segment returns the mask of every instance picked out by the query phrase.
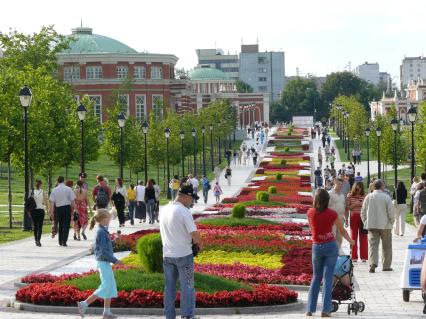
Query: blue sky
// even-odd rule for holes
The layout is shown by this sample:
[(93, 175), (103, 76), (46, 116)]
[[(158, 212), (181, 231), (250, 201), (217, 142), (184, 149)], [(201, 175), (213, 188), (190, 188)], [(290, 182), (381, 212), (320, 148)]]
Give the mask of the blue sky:
[(59, 32), (69, 35), (71, 28), (79, 25), (82, 17), (84, 26), (92, 27), (95, 33), (109, 36), (123, 42), (139, 51), (175, 54), (179, 59), (178, 66), (190, 69), (197, 63), (195, 48), (221, 48), (230, 53), (238, 52), (242, 41), (246, 44), (259, 42), (261, 50), (284, 50), (286, 55), (286, 75), (294, 75), (298, 67), (303, 74), (325, 75), (333, 71), (344, 70), (351, 61), (352, 68), (367, 61), (379, 63), (381, 71), (389, 71), (393, 77), (399, 78), (399, 66), (404, 56), (421, 56), (424, 51), (424, 36), (422, 23), (426, 22), (425, 3), (419, 0), (407, 2), (392, 0), (364, 0), (352, 1), (322, 0), (274, 1), (270, 0), (258, 1), (249, 0), (243, 1), (218, 0), (212, 1), (183, 0), (179, 1), (165, 0), (138, 1), (122, 0), (118, 2), (73, 0), (62, 6), (63, 1), (44, 0), (34, 1), (23, 0), (2, 2), (0, 9), (0, 30), (6, 32), (11, 28), (26, 32), (36, 32), (43, 25), (54, 24)]

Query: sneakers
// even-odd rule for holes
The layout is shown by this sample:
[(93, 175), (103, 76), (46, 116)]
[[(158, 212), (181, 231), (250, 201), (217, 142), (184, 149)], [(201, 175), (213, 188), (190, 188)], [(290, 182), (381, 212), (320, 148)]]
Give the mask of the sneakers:
[(375, 269), (377, 266), (373, 264), (373, 265), (370, 266), (370, 270), (368, 271), (371, 273), (375, 273)]
[(84, 301), (80, 302), (77, 302), (78, 311), (80, 316), (82, 317), (80, 318), (84, 318), (85, 313), (88, 307)]
[(110, 312), (108, 313), (104, 313), (102, 317), (102, 319), (114, 319), (119, 317), (115, 315)]

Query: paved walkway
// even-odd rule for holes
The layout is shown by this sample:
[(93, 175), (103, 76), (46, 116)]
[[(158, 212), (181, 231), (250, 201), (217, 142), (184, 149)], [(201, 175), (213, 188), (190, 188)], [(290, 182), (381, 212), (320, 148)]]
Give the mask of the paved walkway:
[[(411, 300), (408, 304), (402, 301), (402, 294), (399, 284), (406, 248), (414, 236), (414, 227), (408, 225), (405, 237), (393, 237), (393, 272), (382, 272), (380, 266), (375, 274), (369, 274), (367, 264), (359, 263), (355, 264), (355, 283), (360, 290), (356, 291), (357, 300), (366, 302), (366, 311), (356, 317), (360, 318), (371, 318), (382, 319), (405, 318), (409, 319), (422, 318), (422, 312), (423, 304), (420, 292), (416, 291), (411, 294)], [(20, 277), (24, 274), (31, 272), (31, 269), (38, 269), (50, 266), (56, 262), (64, 260), (70, 253), (65, 253), (63, 248), (56, 247), (56, 242), (44, 238), (45, 246), (49, 249), (43, 250), (33, 248), (32, 242), (28, 240), (12, 244), (0, 246), (0, 252), (3, 258), (0, 262), (0, 283), (11, 279)], [(20, 312), (9, 308), (0, 308), (0, 318), (41, 319), (76, 318), (75, 315), (41, 314)], [(284, 318), (295, 319), (304, 317), (303, 312), (299, 311), (284, 314), (240, 315), (227, 315), (226, 317), (231, 319), (242, 318), (264, 318), (273, 319)], [(75, 254), (87, 249), (88, 242), (71, 243), (67, 250), (71, 250)], [(246, 180), (251, 173), (252, 169), (242, 168), (233, 168), (234, 174), (241, 174), (241, 179)], [(346, 307), (342, 306), (337, 313), (332, 315), (336, 318), (348, 318)], [(237, 188), (224, 186), (223, 190), (230, 195)], [(299, 296), (302, 301), (306, 302), (307, 296), (306, 292), (300, 292)], [(134, 228), (126, 227), (126, 231), (130, 232), (140, 228), (137, 224)], [(226, 316), (203, 316), (203, 318), (223, 318)], [(366, 171), (361, 164), (360, 171), (365, 175)], [(343, 248), (345, 252), (349, 252), (349, 248), (346, 244)], [(139, 318), (141, 317), (122, 316), (119, 318)], [(235, 177), (236, 182), (244, 184), (240, 179)], [(1, 275), (4, 269), (9, 275)], [(95, 318), (100, 316), (87, 316), (87, 318)], [(318, 311), (314, 317), (319, 317)], [(0, 292), (5, 293), (4, 287)], [(41, 255), (39, 251), (46, 251)], [(153, 318), (147, 316), (143, 318)]]

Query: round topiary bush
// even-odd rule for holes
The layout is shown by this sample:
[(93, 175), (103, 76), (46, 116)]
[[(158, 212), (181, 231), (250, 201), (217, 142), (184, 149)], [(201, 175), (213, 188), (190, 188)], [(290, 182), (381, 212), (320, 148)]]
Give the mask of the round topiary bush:
[(285, 152), (289, 152), (290, 150), (290, 148), (289, 147), (285, 147), (284, 150)]
[(282, 175), (283, 174), (279, 173), (276, 175), (276, 179), (278, 180), (282, 180)]
[(286, 165), (287, 164), (287, 160), (283, 159), (283, 161), (282, 159), (280, 163), (282, 164), (280, 165)]
[(234, 205), (231, 212), (231, 216), (234, 218), (238, 218), (240, 219), (245, 218), (246, 212), (246, 207), (244, 205), (240, 204), (235, 204), (237, 205)]
[(277, 190), (275, 186), (269, 186), (268, 188), (268, 192), (271, 194), (276, 194), (277, 192)]
[(159, 233), (154, 233), (142, 237), (138, 240), (137, 245), (137, 250), (140, 261), (145, 271), (151, 273), (159, 273), (163, 272), (163, 258), (162, 243), (161, 238)]
[(265, 191), (260, 191), (256, 193), (256, 200), (266, 202), (270, 201), (269, 200), (269, 193)]

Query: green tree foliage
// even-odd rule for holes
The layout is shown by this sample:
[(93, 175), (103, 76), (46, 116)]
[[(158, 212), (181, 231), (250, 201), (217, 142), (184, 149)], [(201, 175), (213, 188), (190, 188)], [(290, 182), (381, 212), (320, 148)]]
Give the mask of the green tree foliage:
[(418, 112), (415, 127), (415, 152), (416, 160), (419, 165), (423, 165), (425, 172), (426, 170), (426, 102), (424, 102), (419, 105), (417, 112)]
[(250, 85), (243, 81), (239, 80), (238, 79), (235, 83), (236, 87), (238, 93), (251, 93), (253, 92), (253, 88)]
[(381, 98), (381, 93), (378, 88), (361, 79), (352, 73), (346, 71), (344, 72), (337, 72), (327, 75), (326, 80), (321, 88), (321, 97), (325, 104), (328, 105), (333, 102), (335, 98), (342, 95), (345, 96), (354, 96), (359, 102), (363, 104), (365, 108), (369, 108), (369, 102)]

